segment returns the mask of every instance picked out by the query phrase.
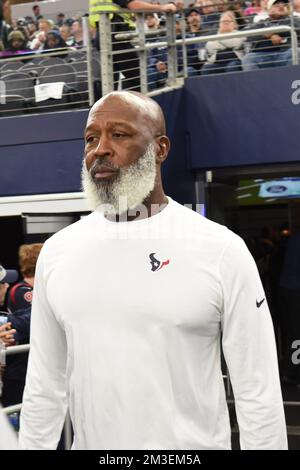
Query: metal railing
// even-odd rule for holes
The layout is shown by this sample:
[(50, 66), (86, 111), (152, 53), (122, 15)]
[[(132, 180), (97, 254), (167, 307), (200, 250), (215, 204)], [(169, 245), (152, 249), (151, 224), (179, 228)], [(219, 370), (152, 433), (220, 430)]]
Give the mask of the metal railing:
[(6, 349), (6, 356), (14, 355), (23, 353), (28, 352), (29, 352), (30, 349), (30, 345), (28, 344), (24, 344), (26, 345), (10, 346)]
[[(166, 28), (155, 33), (151, 32), (147, 34), (143, 29), (145, 12), (135, 12), (137, 28), (137, 31), (133, 31), (115, 34), (113, 34), (111, 26), (110, 12), (100, 12), (99, 30), (100, 28), (100, 44), (102, 72), (101, 76), (102, 82), (102, 93), (106, 94), (114, 90), (115, 86), (114, 75), (114, 66), (118, 61), (117, 56), (132, 52), (132, 48), (117, 50), (112, 50), (112, 38), (129, 45), (132, 40), (140, 39), (137, 44), (135, 41), (135, 52), (139, 55), (140, 83), (140, 88), (142, 93), (149, 93), (147, 76), (146, 72), (147, 66), (145, 57), (147, 52), (156, 49), (166, 49), (167, 53), (167, 66), (168, 70), (167, 87), (160, 88), (160, 92), (165, 91), (164, 88), (172, 88), (178, 86), (178, 78), (188, 76), (188, 65), (186, 57), (186, 49), (189, 45), (198, 44), (203, 44), (213, 41), (218, 41), (241, 38), (250, 38), (264, 35), (268, 35), (282, 33), (289, 33), (291, 38), (292, 62), (295, 66), (299, 62), (298, 55), (298, 42), (296, 30), (291, 26), (277, 26), (237, 31), (231, 33), (215, 34), (210, 34), (193, 37), (186, 37), (184, 29), (182, 32), (182, 38), (178, 39), (175, 34), (175, 19), (173, 14), (167, 14), (166, 19)], [(179, 45), (183, 47), (183, 73), (179, 74), (177, 64), (177, 53)], [(155, 34), (159, 35), (159, 32), (165, 32), (166, 40), (151, 42), (146, 42), (146, 37)]]
[(100, 63), (99, 54), (93, 54), (88, 21), (88, 17), (82, 17), (85, 46), (80, 48), (71, 47), (50, 50), (25, 52), (20, 55), (12, 57), (6, 57), (0, 60), (0, 117), (33, 112), (57, 111), (82, 107), (87, 109), (95, 102), (94, 85), (97, 79), (100, 83)]
[[(274, 26), (266, 28), (247, 29), (230, 33), (212, 34), (216, 29), (216, 22), (212, 27), (206, 21), (204, 33), (190, 38), (184, 16), (180, 17), (180, 38), (176, 32), (176, 17), (170, 13), (165, 15), (163, 27), (159, 26), (156, 30), (145, 30), (145, 16), (147, 12), (135, 11), (135, 30), (120, 32), (124, 25), (120, 20), (111, 20), (111, 11), (99, 11), (99, 52), (92, 44), (88, 16), (83, 16), (84, 46), (79, 52), (71, 48), (60, 50), (33, 52), (21, 57), (6, 58), (5, 63), (0, 59), (0, 83), (8, 86), (6, 96), (3, 96), (3, 86), (0, 86), (0, 118), (16, 114), (34, 113), (91, 107), (97, 98), (116, 89), (138, 90), (151, 96), (172, 90), (182, 86), (184, 79), (190, 75), (191, 66), (195, 67), (194, 74), (201, 77), (203, 65), (207, 64), (206, 45), (212, 42), (238, 39), (245, 40), (259, 36), (284, 33), (290, 37), (290, 42), (283, 46), (292, 49), (292, 64), (298, 64), (298, 40), (292, 16), (290, 25)], [(50, 70), (46, 71), (41, 61), (46, 58), (56, 60), (63, 57), (65, 64), (61, 63), (61, 74), (58, 63), (51, 76)], [(25, 63), (11, 76), (4, 76), (3, 72), (9, 70), (9, 64), (13, 64), (21, 60)], [(164, 69), (157, 74), (157, 62), (153, 66), (149, 66), (149, 57), (159, 62), (161, 56), (165, 56), (165, 64), (160, 66)], [(193, 64), (189, 55), (191, 46), (195, 46), (202, 58), (196, 57)], [(17, 79), (17, 73), (27, 74), (27, 82), (24, 76)], [(133, 12), (129, 10), (122, 10), (120, 14)], [(41, 102), (41, 96), (46, 99)], [(245, 51), (241, 50), (241, 56)]]

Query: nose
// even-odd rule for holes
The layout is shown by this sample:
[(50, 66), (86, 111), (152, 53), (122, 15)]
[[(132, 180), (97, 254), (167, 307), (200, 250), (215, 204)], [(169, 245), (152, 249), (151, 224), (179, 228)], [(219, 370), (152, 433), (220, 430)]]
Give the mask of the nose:
[(88, 171), (96, 160), (100, 160), (104, 158), (109, 160), (112, 156), (113, 152), (108, 138), (103, 135), (102, 135), (93, 146), (91, 149), (86, 151), (85, 158)]
[(101, 138), (99, 140), (98, 145), (96, 145), (93, 154), (94, 152), (94, 157), (97, 158), (110, 157), (112, 154), (112, 149), (110, 144), (110, 140), (104, 135), (102, 134)]

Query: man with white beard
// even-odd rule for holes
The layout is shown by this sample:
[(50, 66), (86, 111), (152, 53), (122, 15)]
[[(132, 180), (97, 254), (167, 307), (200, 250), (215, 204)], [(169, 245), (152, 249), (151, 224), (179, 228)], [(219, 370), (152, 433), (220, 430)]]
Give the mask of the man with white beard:
[(287, 441), (272, 322), (255, 264), (241, 239), (227, 229), (182, 206), (164, 194), (161, 177), (161, 165), (167, 156), (170, 145), (165, 129), (163, 113), (157, 103), (141, 94), (123, 91), (111, 93), (97, 102), (90, 111), (85, 134), (85, 157), (82, 173), (83, 185), (87, 198), (95, 209), (90, 215), (54, 235), (43, 247), (37, 266), (32, 314), (31, 349), (21, 419), (20, 442), (23, 449), (56, 449), (67, 408), (69, 408), (74, 430), (73, 449), (230, 449), (230, 426), (221, 369), (220, 344), (221, 339), (235, 394), (242, 449), (286, 449)]

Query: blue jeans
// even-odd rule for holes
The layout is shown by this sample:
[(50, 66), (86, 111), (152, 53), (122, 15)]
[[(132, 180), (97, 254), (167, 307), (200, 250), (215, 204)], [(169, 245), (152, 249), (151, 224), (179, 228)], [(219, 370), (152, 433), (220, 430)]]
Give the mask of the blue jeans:
[[(292, 65), (292, 49), (290, 48), (280, 52), (271, 52), (263, 51), (251, 52), (245, 55), (242, 59), (242, 66), (244, 71), (249, 71), (256, 70), (260, 68), (279, 66)], [(300, 49), (298, 47), (298, 54), (300, 53)]]
[(201, 75), (220, 73), (232, 72), (241, 71), (241, 62), (238, 60), (233, 60), (223, 65), (219, 62), (212, 63), (208, 63), (204, 64), (201, 70)]

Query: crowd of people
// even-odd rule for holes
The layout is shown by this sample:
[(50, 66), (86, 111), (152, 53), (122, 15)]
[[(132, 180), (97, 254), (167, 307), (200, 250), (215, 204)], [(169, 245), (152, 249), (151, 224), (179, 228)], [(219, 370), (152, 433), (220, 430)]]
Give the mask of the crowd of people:
[(64, 15), (59, 13), (56, 21), (42, 17), (37, 20), (30, 16), (13, 21), (11, 26), (7, 24), (3, 19), (0, 34), (0, 59), (14, 56), (27, 55), (31, 53), (60, 48), (60, 49), (72, 47), (79, 48), (83, 46), (83, 32), (82, 19), (76, 17), (63, 19)]
[[(180, 10), (184, 3), (179, 0), (177, 4), (176, 24), (176, 35), (179, 40), (182, 36), (182, 30), (184, 25), (186, 38), (197, 37), (219, 34), (225, 34), (254, 29), (260, 29), (275, 26), (291, 25), (291, 11), (292, 13), (294, 26), (298, 36), (300, 31), (300, 0), (294, 0), (293, 6), (284, 0), (256, 0), (249, 2), (221, 0), (216, 1), (208, 0), (198, 0), (189, 6), (189, 10)], [(211, 40), (187, 46), (187, 70), (188, 76), (203, 75), (230, 72), (256, 70), (260, 68), (289, 65), (292, 61), (291, 37), (289, 32), (276, 34), (260, 35), (252, 37), (239, 37), (226, 39)], [(148, 80), (151, 90), (160, 87), (165, 83), (167, 76), (167, 48), (158, 50), (154, 49), (150, 53), (148, 69)], [(157, 14), (149, 13), (148, 17), (156, 16), (156, 21), (151, 20), (147, 27), (152, 30), (161, 28), (161, 22)], [(178, 71), (182, 71), (182, 49), (179, 45), (177, 49), (178, 63)], [(160, 41), (163, 37), (159, 35), (156, 40)], [(184, 14), (185, 22), (181, 21)]]
[[(258, 29), (274, 26), (290, 25), (292, 15), (295, 29), (300, 34), (300, 0), (293, 0), (293, 5), (286, 0), (254, 0), (250, 1), (230, 0), (197, 0), (186, 8), (182, 0), (174, 1), (176, 35), (177, 39), (183, 38), (183, 29), (186, 38), (219, 34), (226, 34), (244, 30)], [(264, 67), (280, 66), (292, 64), (291, 36), (289, 32), (246, 37), (213, 40), (187, 45), (187, 76), (203, 75), (218, 73), (255, 70)], [(0, 68), (2, 59), (13, 56), (28, 55), (58, 48), (63, 49), (83, 47), (84, 43), (82, 18), (68, 17), (63, 13), (58, 13), (55, 20), (42, 16), (38, 4), (33, 7), (32, 15), (14, 20), (8, 26), (1, 13), (1, 1), (0, 4)], [(168, 74), (168, 59), (167, 48), (159, 46), (148, 51), (148, 65), (147, 69), (148, 87), (150, 91), (165, 85)], [(148, 11), (145, 15), (145, 26), (148, 42), (159, 42), (166, 39), (165, 24), (165, 11), (157, 12)], [(177, 46), (178, 75), (183, 75), (184, 65), (184, 55), (182, 46)], [(91, 21), (91, 37), (95, 48), (99, 48), (99, 38), (95, 26)], [(153, 1), (153, 7), (159, 8), (159, 1)], [(131, 27), (135, 25), (133, 11)], [(135, 67), (133, 58), (130, 67)], [(134, 75), (140, 75), (137, 69)]]

